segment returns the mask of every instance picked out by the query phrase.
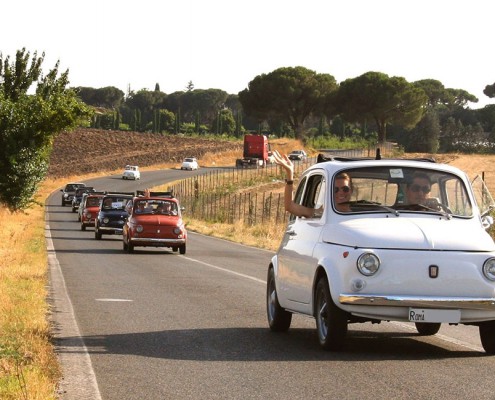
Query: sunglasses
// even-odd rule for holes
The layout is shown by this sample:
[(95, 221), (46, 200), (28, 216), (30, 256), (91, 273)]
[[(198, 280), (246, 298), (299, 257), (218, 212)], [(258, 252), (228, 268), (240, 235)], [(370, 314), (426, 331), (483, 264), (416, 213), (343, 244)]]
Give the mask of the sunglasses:
[(334, 193), (338, 193), (339, 191), (340, 190), (345, 193), (348, 193), (350, 191), (350, 187), (348, 186), (339, 187), (335, 186), (334, 189)]
[(414, 183), (411, 187), (411, 191), (416, 193), (420, 191), (421, 191), (424, 193), (428, 193), (432, 190), (431, 189), (430, 187), (425, 185), (426, 186), (422, 186), (415, 184)]

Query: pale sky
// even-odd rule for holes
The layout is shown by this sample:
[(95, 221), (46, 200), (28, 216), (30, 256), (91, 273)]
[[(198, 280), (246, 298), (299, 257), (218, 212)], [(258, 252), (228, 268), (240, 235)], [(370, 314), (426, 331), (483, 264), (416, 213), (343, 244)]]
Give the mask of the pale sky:
[(0, 29), (0, 52), (14, 60), (16, 51), (24, 47), (31, 52), (45, 53), (44, 72), (50, 70), (59, 59), (62, 71), (69, 69), (70, 86), (98, 87), (114, 86), (122, 90), (154, 89), (157, 82), (166, 94), (185, 89), (190, 80), (196, 89), (220, 89), (235, 95), (258, 75), (283, 67), (302, 66), (315, 71), (332, 75), (339, 83), (369, 71), (382, 72), (390, 76), (400, 76), (411, 82), (422, 79), (437, 79), (448, 88), (463, 89), (479, 98), (478, 104), (470, 103), (472, 109), (495, 103), (482, 93), (486, 85), (495, 83), (494, 21), (495, 6), (491, 0), (175, 0), (17, 0), (3, 2)]

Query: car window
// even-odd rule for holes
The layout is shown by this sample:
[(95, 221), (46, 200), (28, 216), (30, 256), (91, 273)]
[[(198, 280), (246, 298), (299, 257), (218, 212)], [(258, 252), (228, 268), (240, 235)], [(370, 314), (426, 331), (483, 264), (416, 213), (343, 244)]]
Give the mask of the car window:
[(372, 167), (358, 168), (340, 171), (348, 174), (352, 180), (351, 212), (383, 212), (387, 210), (382, 206), (406, 212), (421, 212), (442, 211), (457, 216), (467, 217), (472, 215), (472, 204), (463, 180), (457, 175), (437, 170), (403, 167)]

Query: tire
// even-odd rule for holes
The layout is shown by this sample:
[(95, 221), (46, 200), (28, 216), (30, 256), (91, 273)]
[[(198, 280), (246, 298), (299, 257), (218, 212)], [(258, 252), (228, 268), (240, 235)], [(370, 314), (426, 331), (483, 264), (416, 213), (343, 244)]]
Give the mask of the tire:
[(415, 323), (416, 328), (420, 336), (430, 336), (434, 335), (439, 331), (441, 324), (442, 323)]
[(86, 226), (83, 224), (81, 224), (81, 231), (85, 231), (86, 230)]
[(315, 297), (315, 315), (318, 337), (320, 345), (326, 350), (337, 351), (342, 350), (344, 345), (348, 327), (347, 314), (335, 305), (331, 297), (327, 278), (322, 276), (317, 283)]
[(127, 251), (128, 247), (128, 246), (123, 238), (123, 250), (126, 251)]
[(495, 321), (489, 321), (480, 323), (479, 328), (479, 332), (482, 345), (486, 353), (491, 355), (495, 354)]
[(102, 236), (102, 235), (99, 231), (97, 227), (95, 227), (95, 239), (97, 240), (101, 240)]
[(278, 301), (278, 297), (276, 292), (276, 288), (274, 272), (271, 266), (268, 271), (266, 297), (266, 306), (268, 322), (271, 331), (276, 332), (286, 332), (290, 327), (292, 318), (292, 314), (281, 307)]
[(130, 254), (134, 253), (134, 245), (129, 241), (128, 240), (127, 247), (127, 252)]
[(185, 244), (180, 246), (179, 247), (179, 253), (181, 254), (185, 254), (186, 252), (186, 246)]

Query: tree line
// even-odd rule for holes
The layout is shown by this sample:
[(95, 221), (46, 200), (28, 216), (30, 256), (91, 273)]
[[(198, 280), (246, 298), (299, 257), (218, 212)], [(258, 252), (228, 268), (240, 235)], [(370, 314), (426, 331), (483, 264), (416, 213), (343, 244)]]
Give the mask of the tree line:
[[(469, 109), (469, 103), (479, 102), (475, 96), (462, 89), (446, 88), (439, 80), (427, 79), (411, 82), (401, 77), (392, 77), (380, 72), (368, 72), (355, 78), (348, 79), (338, 84), (332, 75), (317, 73), (304, 67), (283, 67), (266, 74), (261, 74), (250, 81), (247, 88), (237, 94), (231, 94), (219, 89), (195, 89), (191, 81), (184, 90), (168, 94), (162, 92), (157, 83), (154, 90), (143, 89), (136, 92), (129, 90), (127, 94), (114, 87), (95, 88), (79, 87), (75, 89), (83, 101), (97, 109), (90, 126), (106, 129), (116, 129), (154, 132), (234, 135), (240, 137), (248, 130), (282, 137), (289, 136), (303, 140), (331, 134), (340, 138), (368, 138), (377, 142), (389, 140), (398, 142), (407, 151), (421, 152), (454, 151), (493, 152), (495, 148), (495, 104), (479, 109)], [(495, 97), (495, 84), (486, 86), (484, 93), (491, 98)]]

